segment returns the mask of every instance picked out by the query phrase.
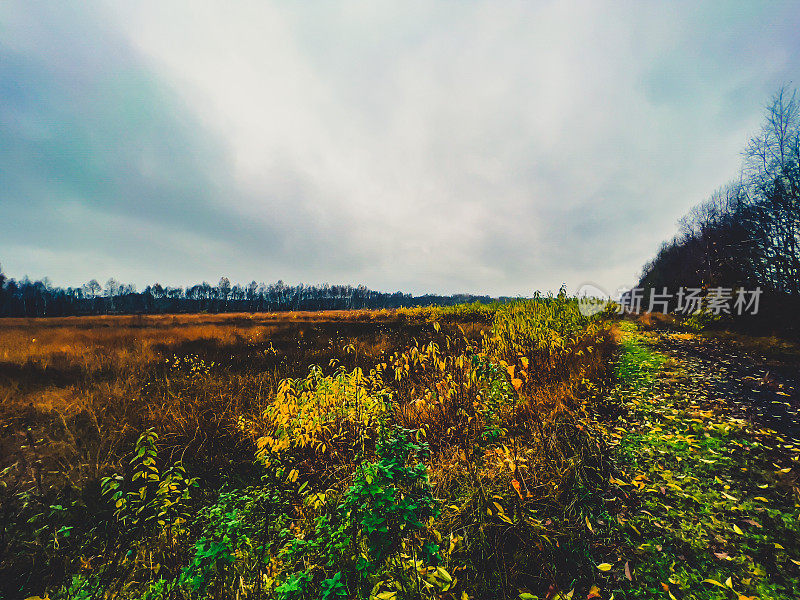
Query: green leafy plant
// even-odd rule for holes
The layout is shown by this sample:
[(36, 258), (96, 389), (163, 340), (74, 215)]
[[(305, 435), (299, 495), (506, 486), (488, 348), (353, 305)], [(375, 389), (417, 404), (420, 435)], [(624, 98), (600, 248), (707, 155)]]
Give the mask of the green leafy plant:
[(408, 579), (409, 564), (413, 573), (424, 565), (436, 564), (439, 559), (439, 546), (424, 535), (429, 519), (439, 514), (438, 504), (433, 495), (423, 459), (428, 455), (427, 445), (413, 441), (414, 432), (396, 426), (382, 430), (377, 447), (377, 461), (363, 463), (356, 468), (353, 482), (337, 505), (325, 504), (322, 513), (315, 519), (313, 532), (307, 539), (295, 537), (288, 542), (281, 553), (282, 561), (290, 568), (303, 567), (291, 572), (275, 590), (278, 598), (304, 598), (308, 593), (316, 571), (327, 572), (332, 565), (338, 569), (318, 582), (319, 597), (328, 600), (341, 597), (352, 597), (356, 588), (365, 594), (384, 579)]
[(194, 555), (190, 563), (181, 573), (181, 582), (195, 592), (204, 592), (212, 580), (217, 580), (221, 586), (227, 577), (226, 569), (235, 562), (235, 552), (241, 545), (249, 544), (249, 540), (242, 530), (241, 516), (236, 509), (230, 507), (231, 493), (222, 494), (219, 501), (212, 506), (203, 508), (198, 517), (208, 522), (203, 534), (196, 542)]
[(173, 573), (178, 570), (177, 536), (184, 534), (187, 523), (192, 519), (189, 511), (190, 489), (198, 484), (196, 478), (189, 478), (181, 463), (175, 463), (162, 471), (159, 467), (157, 445), (158, 435), (151, 428), (140, 434), (128, 464), (127, 476), (119, 475), (106, 477), (101, 480), (102, 495), (112, 504), (116, 535), (110, 541), (115, 549), (115, 553), (106, 570), (107, 579), (115, 577), (114, 571), (122, 564), (128, 564), (127, 571), (131, 572), (140, 564), (151, 574), (160, 574), (162, 566), (169, 566)]
[(181, 463), (174, 464), (164, 471), (160, 471), (157, 462), (157, 449), (156, 444), (158, 436), (153, 429), (147, 429), (137, 440), (132, 458), (129, 463), (131, 477), (127, 478), (120, 475), (102, 478), (101, 482), (103, 494), (113, 502), (115, 510), (114, 515), (123, 526), (139, 530), (144, 530), (166, 526), (187, 517), (186, 504), (190, 496), (190, 489), (197, 484), (197, 480), (188, 477)]
[(348, 595), (345, 585), (342, 582), (342, 572), (337, 572), (330, 578), (323, 580), (320, 585), (320, 592), (321, 590), (320, 600), (333, 600), (340, 598), (347, 597)]
[[(378, 462), (363, 464), (357, 471), (355, 479), (339, 509), (348, 515), (348, 520), (367, 543), (369, 556), (375, 564), (381, 564), (391, 555), (397, 552), (406, 541), (417, 543), (417, 534), (425, 528), (428, 519), (437, 515), (439, 510), (428, 481), (427, 467), (422, 461), (427, 455), (427, 444), (412, 442), (412, 432), (399, 428), (393, 428), (386, 433), (377, 448)], [(426, 558), (433, 558), (436, 552), (429, 546), (425, 546), (424, 553)], [(417, 546), (423, 549), (421, 540)]]
[(305, 592), (309, 587), (312, 577), (310, 574), (301, 571), (291, 574), (281, 585), (276, 588), (276, 596), (277, 600), (294, 600), (302, 597)]
[(214, 504), (201, 508), (193, 522), (201, 527), (189, 564), (182, 570), (179, 580), (182, 586), (191, 593), (199, 595), (225, 596), (225, 591), (231, 593), (245, 580), (255, 582), (249, 586), (256, 595), (261, 594), (265, 564), (276, 549), (279, 532), (286, 520), (286, 502), (275, 477), (265, 476), (259, 486), (221, 492)]

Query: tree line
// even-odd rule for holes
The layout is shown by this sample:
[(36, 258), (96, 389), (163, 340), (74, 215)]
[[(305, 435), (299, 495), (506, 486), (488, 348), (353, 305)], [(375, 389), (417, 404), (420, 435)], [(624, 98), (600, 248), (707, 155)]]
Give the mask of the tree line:
[(457, 294), (448, 296), (429, 294), (418, 296), (401, 292), (388, 293), (371, 290), (362, 285), (288, 285), (281, 281), (269, 284), (253, 282), (245, 285), (231, 283), (228, 278), (222, 277), (215, 286), (207, 282), (185, 287), (163, 286), (157, 283), (148, 286), (142, 291), (137, 291), (136, 286), (109, 279), (103, 287), (95, 278), (80, 287), (60, 287), (52, 285), (48, 279), (32, 281), (26, 277), (18, 281), (5, 276), (0, 268), (0, 317), (47, 317), (80, 315), (248, 312), (289, 311), (293, 310), (376, 309), (435, 305), (448, 305), (477, 302), (488, 303), (497, 299), (483, 295)]
[(743, 153), (742, 167), (738, 178), (715, 192), (680, 221), (680, 229), (673, 239), (663, 244), (655, 257), (644, 266), (638, 286), (647, 290), (675, 290), (680, 287), (748, 289), (761, 288), (767, 301), (773, 305), (797, 307), (800, 296), (800, 104), (796, 92), (784, 86), (771, 98), (761, 128), (750, 140)]

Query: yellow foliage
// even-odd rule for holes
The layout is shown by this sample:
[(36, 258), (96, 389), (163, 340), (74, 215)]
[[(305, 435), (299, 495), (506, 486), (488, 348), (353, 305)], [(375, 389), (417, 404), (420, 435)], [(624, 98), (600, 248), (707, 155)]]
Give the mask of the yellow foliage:
[(291, 449), (311, 449), (317, 453), (335, 452), (348, 435), (372, 437), (376, 431), (379, 423), (386, 415), (389, 396), (377, 371), (373, 370), (367, 377), (359, 367), (350, 372), (341, 369), (332, 375), (326, 377), (318, 366), (312, 366), (307, 377), (300, 379), (285, 379), (280, 382), (274, 401), (264, 412), (265, 421), (269, 424), (268, 433), (257, 439), (260, 457), (270, 453), (281, 453)]

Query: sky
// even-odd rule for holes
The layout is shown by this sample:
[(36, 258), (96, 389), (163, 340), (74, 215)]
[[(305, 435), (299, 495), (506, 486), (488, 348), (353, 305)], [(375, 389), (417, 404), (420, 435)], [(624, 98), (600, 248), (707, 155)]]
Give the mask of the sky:
[(232, 282), (351, 283), (385, 291), (522, 295), (591, 283), (609, 291), (636, 282), (642, 266), (675, 231), (678, 218), (738, 174), (743, 147), (759, 127), (767, 101), (782, 83), (796, 86), (800, 77), (800, 6), (797, 2), (576, 2), (436, 1), (126, 2), (3, 0), (0, 12), (0, 263), (7, 276), (43, 278), (63, 286), (110, 278), (137, 284), (186, 285), (227, 276)]

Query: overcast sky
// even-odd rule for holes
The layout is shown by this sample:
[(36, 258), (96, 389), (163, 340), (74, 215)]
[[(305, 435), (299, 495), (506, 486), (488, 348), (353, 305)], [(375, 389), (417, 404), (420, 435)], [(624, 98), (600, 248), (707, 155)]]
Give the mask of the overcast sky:
[(57, 285), (78, 285), (91, 278), (179, 285), (207, 280), (360, 283), (379, 290), (524, 294), (592, 281), (608, 289), (635, 282), (641, 267), (675, 230), (678, 217), (738, 173), (741, 149), (760, 123), (765, 103), (780, 84), (800, 81), (800, 5), (796, 2), (468, 2), (379, 2), (45, 2), (2, 0), (0, 10), (0, 261), (9, 276), (49, 277)]

